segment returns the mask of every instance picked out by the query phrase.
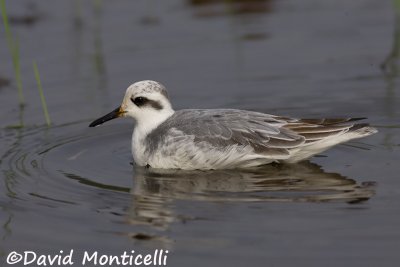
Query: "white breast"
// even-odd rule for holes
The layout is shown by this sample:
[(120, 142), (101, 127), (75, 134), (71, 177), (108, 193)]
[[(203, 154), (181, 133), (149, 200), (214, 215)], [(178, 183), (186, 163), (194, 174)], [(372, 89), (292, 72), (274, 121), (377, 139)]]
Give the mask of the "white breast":
[(135, 163), (140, 166), (146, 166), (148, 163), (148, 158), (145, 154), (146, 147), (144, 145), (144, 141), (143, 143), (144, 138), (137, 129), (136, 127), (135, 129), (132, 136), (132, 153)]

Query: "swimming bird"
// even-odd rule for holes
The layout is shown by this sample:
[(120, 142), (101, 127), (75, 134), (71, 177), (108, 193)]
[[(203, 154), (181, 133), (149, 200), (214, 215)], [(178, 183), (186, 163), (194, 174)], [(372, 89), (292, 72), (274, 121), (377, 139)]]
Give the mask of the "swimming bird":
[(246, 168), (258, 166), (274, 162), (283, 163), (294, 163), (305, 160), (330, 148), (341, 143), (373, 134), (378, 131), (367, 124), (355, 124), (351, 122), (364, 118), (312, 119), (299, 119), (266, 114), (258, 112), (233, 109), (186, 109), (174, 111), (168, 97), (166, 89), (162, 84), (155, 81), (146, 80), (134, 83), (128, 87), (121, 105), (110, 113), (92, 122), (88, 127), (94, 127), (110, 120), (120, 117), (132, 117), (136, 123), (132, 137), (132, 154), (136, 165), (154, 168), (194, 170)]

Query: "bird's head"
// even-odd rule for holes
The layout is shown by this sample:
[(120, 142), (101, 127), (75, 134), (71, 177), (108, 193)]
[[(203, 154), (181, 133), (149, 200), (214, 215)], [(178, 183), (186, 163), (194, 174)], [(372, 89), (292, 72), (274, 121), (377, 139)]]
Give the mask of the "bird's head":
[(117, 108), (104, 116), (92, 122), (88, 127), (94, 127), (104, 123), (105, 122), (120, 117), (130, 117), (134, 119), (139, 127), (153, 128), (161, 123), (174, 113), (165, 88), (162, 84), (155, 81), (146, 80), (137, 82), (129, 86), (127, 89), (121, 105)]

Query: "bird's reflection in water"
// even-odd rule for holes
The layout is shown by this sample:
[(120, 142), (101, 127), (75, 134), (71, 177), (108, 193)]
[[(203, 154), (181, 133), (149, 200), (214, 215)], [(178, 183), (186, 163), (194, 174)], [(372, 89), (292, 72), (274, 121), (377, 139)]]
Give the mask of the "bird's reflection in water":
[(178, 215), (174, 208), (174, 201), (181, 200), (220, 202), (322, 202), (341, 201), (351, 203), (355, 203), (367, 200), (374, 195), (374, 189), (371, 183), (358, 184), (355, 180), (343, 176), (337, 173), (325, 173), (320, 166), (309, 162), (304, 162), (300, 164), (288, 165), (268, 165), (260, 168), (245, 170), (188, 171), (176, 170), (163, 170), (136, 168), (134, 176), (134, 186), (131, 191), (134, 199), (129, 214), (129, 222), (133, 224), (143, 224), (151, 226), (164, 231), (173, 221), (186, 221), (192, 219), (182, 215)]

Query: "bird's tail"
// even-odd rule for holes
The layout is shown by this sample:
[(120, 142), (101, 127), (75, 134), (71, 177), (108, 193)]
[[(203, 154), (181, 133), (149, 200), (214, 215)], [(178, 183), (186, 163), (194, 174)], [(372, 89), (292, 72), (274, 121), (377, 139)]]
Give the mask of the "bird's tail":
[(323, 138), (314, 142), (311, 142), (307, 144), (300, 149), (294, 152), (293, 156), (283, 161), (289, 163), (295, 163), (309, 158), (315, 155), (325, 151), (330, 148), (334, 146), (351, 140), (360, 138), (368, 136), (377, 133), (378, 131), (377, 129), (365, 123), (350, 125), (347, 132), (341, 133)]
[(377, 129), (373, 127), (366, 123), (363, 123), (359, 124), (354, 124), (345, 135), (349, 138), (348, 140), (360, 138), (364, 137), (377, 133), (378, 131)]

